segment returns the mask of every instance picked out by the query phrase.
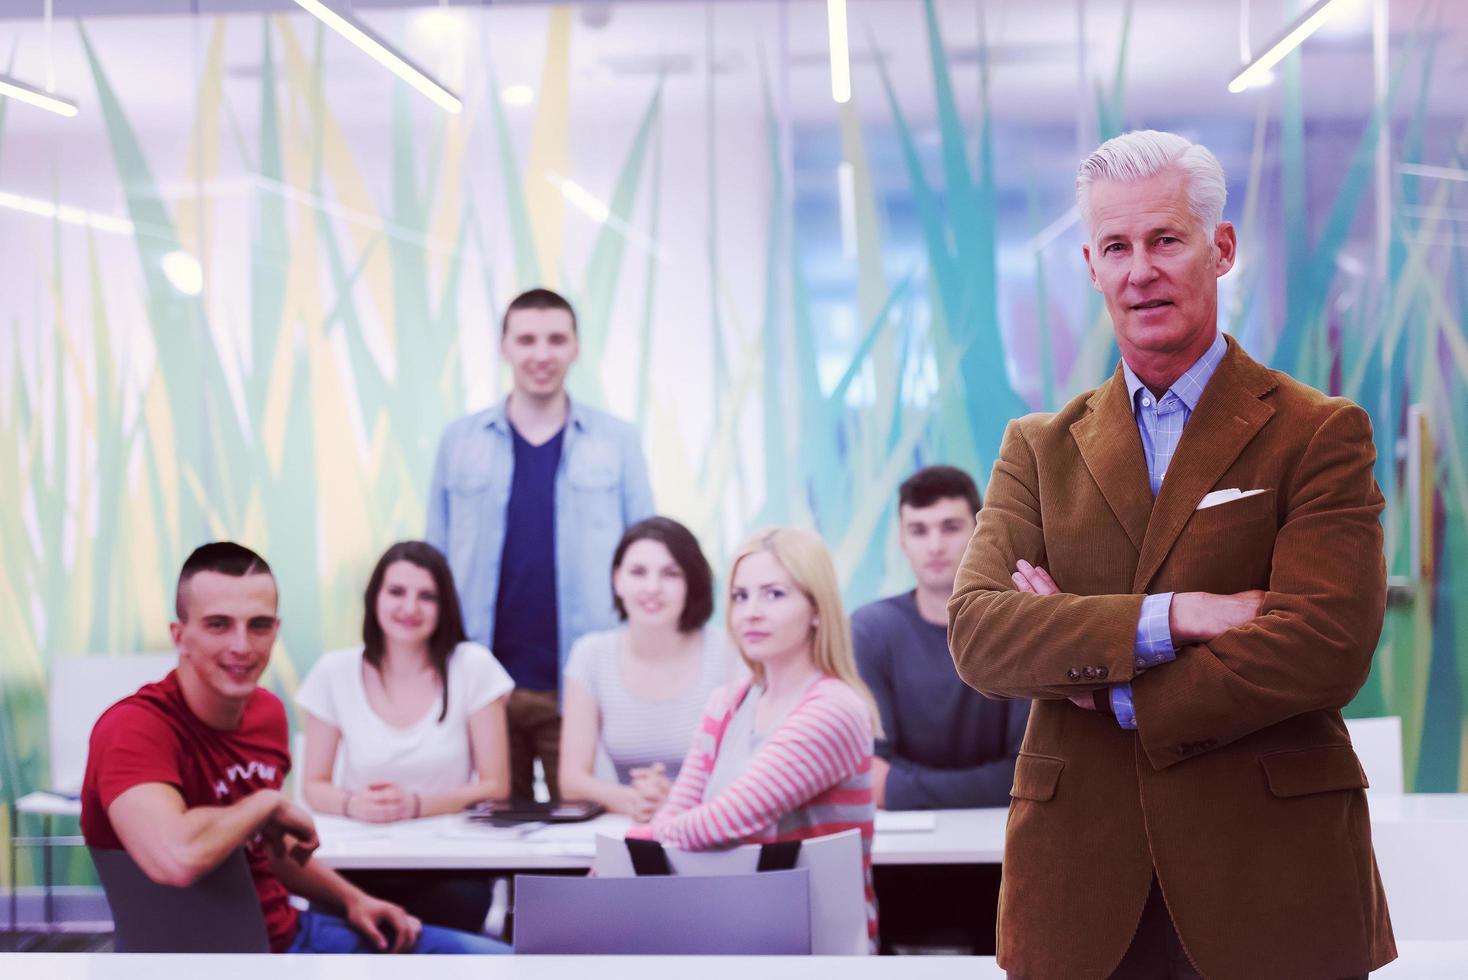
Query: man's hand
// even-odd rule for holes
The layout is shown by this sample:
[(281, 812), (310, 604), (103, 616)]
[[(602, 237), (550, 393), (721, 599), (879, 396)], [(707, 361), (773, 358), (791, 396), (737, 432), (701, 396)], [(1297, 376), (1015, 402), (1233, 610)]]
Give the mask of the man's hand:
[[(1021, 559), (1011, 577), (1019, 591), (1041, 595), (1055, 595), (1060, 591), (1046, 570)], [(1096, 708), (1093, 693), (1089, 691), (1083, 694), (1072, 696), (1069, 701), (1082, 709), (1094, 711)]]
[(367, 822), (380, 823), (394, 822), (409, 819), (414, 816), (415, 802), (412, 795), (393, 783), (373, 783), (366, 792), (353, 794), (349, 802), (350, 816)]
[(299, 865), (304, 865), (319, 846), (319, 842), (313, 820), (309, 814), (282, 795), (279, 799), (272, 815), (260, 829), (260, 833), (277, 857), (288, 857)]
[(1252, 590), (1229, 595), (1198, 592), (1175, 593), (1170, 606), (1169, 626), (1175, 646), (1209, 642), (1228, 630), (1243, 626), (1259, 616), (1265, 593), (1261, 590)]
[[(379, 952), (397, 953), (409, 951), (416, 945), (423, 923), (399, 906), (373, 897), (358, 889), (345, 906), (345, 916), (350, 925), (369, 940)], [(384, 929), (391, 937), (391, 943), (384, 933)]]
[(885, 787), (891, 766), (885, 759), (874, 755), (871, 761), (871, 781), (874, 804), (878, 809), (885, 809)]

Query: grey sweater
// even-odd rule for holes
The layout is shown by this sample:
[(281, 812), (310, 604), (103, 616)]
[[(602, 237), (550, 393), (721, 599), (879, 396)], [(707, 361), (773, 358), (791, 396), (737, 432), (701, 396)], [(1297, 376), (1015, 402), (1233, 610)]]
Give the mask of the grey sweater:
[(884, 733), (876, 742), (875, 754), (891, 764), (885, 792), (885, 807), (890, 810), (1007, 806), (1016, 761), (1028, 717), (1029, 701), (992, 701), (967, 686), (957, 675), (947, 643), (946, 627), (926, 622), (918, 612), (914, 593), (910, 592), (869, 603), (851, 615), (857, 667), (877, 701)]

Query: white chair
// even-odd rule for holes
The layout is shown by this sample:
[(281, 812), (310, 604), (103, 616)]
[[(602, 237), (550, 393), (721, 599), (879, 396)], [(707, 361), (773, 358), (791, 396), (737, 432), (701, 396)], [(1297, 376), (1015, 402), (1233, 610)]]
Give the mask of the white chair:
[(1346, 724), (1353, 747), (1369, 782), (1368, 795), (1401, 795), (1404, 791), (1402, 739), (1400, 716), (1386, 716), (1373, 718), (1347, 719)]
[[(42, 847), (43, 853), (44, 912), (46, 928), (51, 928), (54, 918), (52, 883), (52, 847), (83, 845), (83, 839), (76, 835), (52, 835), (52, 822), (56, 817), (78, 819), (81, 808), (79, 796), (83, 781), (91, 732), (98, 718), (109, 707), (145, 684), (161, 679), (176, 664), (177, 655), (172, 652), (117, 656), (76, 656), (56, 658), (50, 665), (47, 705), (50, 777), (49, 790), (29, 793), (15, 801), (11, 824), (10, 861), (11, 927), (18, 927), (16, 850), (20, 847)], [(41, 836), (21, 836), (18, 825), (21, 815), (40, 816), (44, 822)]]
[[(815, 955), (868, 955), (870, 951), (867, 923), (860, 832), (853, 830), (802, 841), (795, 868), (810, 870), (810, 928), (811, 952)], [(693, 876), (736, 875), (754, 872), (759, 865), (761, 848), (758, 844), (728, 849), (696, 852), (664, 847), (668, 863), (675, 874)], [(635, 876), (631, 858), (624, 840), (598, 834), (593, 869), (597, 876), (610, 878)]]

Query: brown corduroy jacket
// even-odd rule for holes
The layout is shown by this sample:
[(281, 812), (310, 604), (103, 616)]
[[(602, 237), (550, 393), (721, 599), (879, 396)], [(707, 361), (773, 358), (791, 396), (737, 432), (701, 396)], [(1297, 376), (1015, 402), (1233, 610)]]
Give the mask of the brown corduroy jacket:
[[(951, 650), (963, 680), (990, 697), (1036, 698), (1016, 768), (1007, 830), (997, 960), (1010, 973), (1037, 980), (1106, 977), (1130, 945), (1155, 873), (1183, 944), (1196, 967), (1209, 978), (1335, 978), (1365, 973), (1396, 958), (1390, 920), (1371, 845), (1364, 776), (1339, 713), (1365, 682), (1382, 623), (1387, 591), (1370, 419), (1357, 405), (1319, 392), (1251, 360), (1233, 340), (1191, 415), (1155, 503), (1123, 372), (1056, 412), (1011, 422), (949, 605)], [(1266, 589), (1260, 617), (1205, 644), (1181, 647), (1175, 661), (1138, 673), (1133, 665), (1138, 616), (1145, 593), (1195, 591), (1225, 593)], [(1068, 697), (1126, 681), (1132, 684), (1138, 729), (1125, 732), (1110, 714), (1078, 708)], [(1017, 592), (1009, 576), (1021, 558), (1048, 569), (1062, 594), (1043, 596)], [(1197, 511), (1210, 490), (1266, 491)]]

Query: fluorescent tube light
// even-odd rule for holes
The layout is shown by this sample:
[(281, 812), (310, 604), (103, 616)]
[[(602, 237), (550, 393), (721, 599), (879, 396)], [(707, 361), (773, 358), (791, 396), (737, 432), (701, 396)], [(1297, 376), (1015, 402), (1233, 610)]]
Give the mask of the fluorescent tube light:
[(546, 176), (548, 181), (559, 190), (565, 200), (593, 221), (597, 223), (606, 223), (612, 216), (608, 204), (573, 180), (552, 172), (547, 172)]
[(1283, 31), (1281, 35), (1266, 48), (1264, 52), (1242, 68), (1228, 84), (1228, 91), (1239, 94), (1249, 88), (1268, 84), (1271, 69), (1321, 27), (1336, 13), (1344, 0), (1320, 0)]
[(188, 252), (179, 250), (168, 253), (161, 258), (161, 268), (168, 281), (181, 293), (188, 296), (197, 296), (202, 293), (204, 282), (203, 268), (199, 260)]
[(66, 117), (75, 117), (78, 113), (77, 104), (71, 100), (54, 95), (6, 75), (0, 75), (0, 96), (8, 97), (57, 114)]
[(857, 254), (857, 238), (855, 213), (854, 168), (850, 162), (843, 160), (838, 164), (837, 177), (840, 227), (843, 257), (847, 259), (854, 258)]
[(462, 101), (458, 96), (365, 26), (343, 11), (338, 10), (326, 0), (294, 0), (297, 4), (365, 52), (443, 109), (456, 114), (462, 111)]
[(87, 211), (73, 206), (61, 204), (0, 190), (0, 207), (45, 218), (58, 220), (65, 223), (121, 235), (132, 235), (135, 227), (131, 221)]
[(1398, 165), (1398, 172), (1404, 175), (1453, 181), (1468, 182), (1468, 170), (1463, 169), (1424, 164), (1403, 163)]
[(531, 86), (524, 84), (512, 84), (504, 88), (501, 92), (501, 99), (506, 105), (518, 107), (531, 105), (535, 99), (535, 91)]
[(851, 94), (849, 47), (845, 0), (827, 0), (829, 46), (832, 94), (834, 101), (841, 105), (850, 101)]

